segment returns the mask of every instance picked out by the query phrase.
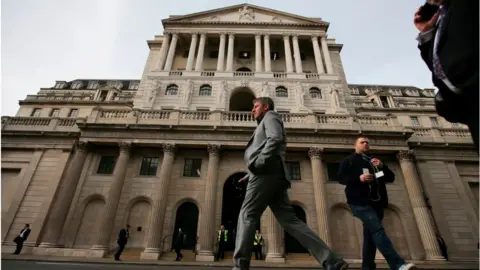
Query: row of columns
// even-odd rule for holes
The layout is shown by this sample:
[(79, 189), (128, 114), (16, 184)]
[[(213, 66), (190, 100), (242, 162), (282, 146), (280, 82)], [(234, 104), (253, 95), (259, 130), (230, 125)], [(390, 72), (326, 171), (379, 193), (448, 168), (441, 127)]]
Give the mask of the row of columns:
[[(443, 259), (435, 234), (435, 228), (422, 193), (422, 187), (414, 161), (413, 151), (400, 151), (397, 155), (404, 178), (406, 188), (413, 208), (413, 212), (420, 234), (427, 260), (436, 260)], [(63, 227), (77, 187), (81, 172), (84, 166), (88, 149), (87, 142), (78, 142), (74, 154), (65, 174), (64, 187), (58, 195), (47, 221), (47, 225), (41, 246), (46, 247), (58, 246), (61, 232)], [(146, 248), (142, 254), (142, 259), (157, 259), (161, 252), (161, 240), (166, 209), (172, 169), (175, 158), (176, 146), (172, 144), (163, 144), (162, 148), (164, 153), (160, 171), (159, 179), (156, 183), (154, 189), (152, 216), (148, 227)], [(207, 146), (209, 157), (203, 210), (200, 221), (199, 244), (198, 258), (213, 259), (215, 231), (219, 224), (215, 224), (215, 210), (221, 145), (212, 144)], [(103, 214), (99, 218), (100, 228), (98, 237), (92, 249), (107, 250), (109, 245), (111, 232), (113, 227), (124, 183), (132, 147), (130, 143), (121, 142), (119, 146), (120, 153), (115, 166)], [(330, 247), (332, 243), (330, 238), (328, 222), (328, 209), (325, 166), (323, 162), (323, 149), (312, 147), (308, 152), (311, 162), (317, 224), (317, 229), (320, 236)], [(277, 260), (282, 257), (283, 243), (283, 231), (271, 212), (267, 213), (268, 217), (268, 228), (267, 237), (268, 245), (267, 258), (272, 261)]]
[[(271, 72), (270, 39), (270, 35), (257, 33), (255, 36), (255, 72)], [(295, 69), (296, 73), (303, 73), (303, 70), (298, 39), (298, 35), (285, 34), (283, 37), (285, 54), (286, 73), (294, 73), (293, 58), (295, 63)], [(317, 73), (321, 74), (325, 73), (322, 56), (322, 51), (325, 62), (326, 74), (333, 74), (333, 67), (325, 36), (312, 35), (311, 40), (313, 48)], [(172, 69), (178, 37), (178, 33), (166, 33), (160, 51), (158, 60), (156, 64), (156, 70), (162, 70), (169, 71)], [(227, 33), (220, 33), (219, 36), (220, 41), (218, 51), (217, 71), (233, 72), (234, 49), (235, 33), (228, 33), (228, 42), (226, 68), (224, 66), (225, 58), (225, 52)], [(205, 48), (207, 36), (205, 32), (200, 35), (200, 41), (198, 47), (198, 52), (196, 58), (195, 71), (202, 71)], [(198, 33), (192, 33), (190, 47), (185, 71), (192, 71), (197, 45), (198, 37)], [(262, 37), (263, 35), (264, 51), (263, 69), (262, 67)], [(293, 57), (292, 54), (292, 48), (290, 43), (291, 38), (293, 45)], [(320, 36), (321, 50), (318, 40)]]

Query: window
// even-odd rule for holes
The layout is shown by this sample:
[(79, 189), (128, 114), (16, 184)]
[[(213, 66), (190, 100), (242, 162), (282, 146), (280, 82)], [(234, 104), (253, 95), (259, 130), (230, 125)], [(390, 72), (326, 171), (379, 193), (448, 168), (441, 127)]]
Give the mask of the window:
[(59, 89), (63, 89), (65, 87), (66, 83), (64, 82), (58, 82), (55, 84), (55, 88)]
[(271, 60), (279, 60), (280, 58), (280, 53), (278, 52), (271, 52), (270, 57)]
[(419, 126), (420, 124), (418, 118), (419, 117), (413, 116), (409, 117), (411, 118), (412, 125), (415, 126)]
[(419, 92), (415, 89), (410, 89), (406, 91), (408, 92), (407, 93), (412, 96), (419, 96)]
[(316, 87), (312, 87), (311, 89), (310, 87), (309, 94), (310, 92), (310, 97), (313, 99), (321, 99), (322, 97), (322, 95), (321, 90)]
[(99, 85), (98, 82), (90, 82), (87, 87), (87, 89), (97, 89)]
[(212, 51), (211, 53), (210, 51), (209, 57), (214, 59), (218, 58), (219, 52), (217, 51)]
[(156, 174), (159, 162), (159, 158), (157, 157), (143, 157), (142, 161), (139, 175), (148, 176), (155, 176)]
[(35, 117), (39, 117), (41, 113), (41, 109), (39, 108), (34, 108), (30, 116)]
[(74, 118), (78, 116), (78, 109), (71, 109), (69, 113), (68, 117)]
[(210, 85), (202, 85), (199, 90), (199, 96), (211, 96), (212, 88)]
[(200, 176), (200, 172), (202, 160), (200, 159), (185, 159), (184, 169), (183, 176), (188, 177), (198, 177)]
[(439, 126), (439, 123), (437, 117), (430, 117), (430, 119), (432, 126)]
[(71, 86), (72, 89), (79, 89), (83, 87), (83, 83), (81, 82), (73, 82)]
[(169, 96), (173, 96), (178, 94), (178, 86), (174, 84), (170, 84), (172, 85), (168, 85), (166, 89), (165, 95)]
[(130, 83), (129, 88), (131, 90), (137, 90), (139, 87), (139, 83), (132, 83), (134, 82)]
[(59, 115), (60, 110), (55, 108), (53, 109), (52, 109), (50, 113), (50, 117), (58, 117)]
[(389, 102), (388, 101), (388, 97), (386, 96), (380, 96), (379, 98), (381, 103), (384, 108), (390, 108)]
[(238, 58), (241, 59), (250, 59), (250, 52), (245, 51), (241, 51), (240, 53), (239, 51), (239, 54)]
[(99, 100), (103, 102), (104, 101), (106, 100), (108, 94), (108, 90), (103, 90), (105, 91), (101, 91), (99, 96)]
[(358, 95), (359, 93), (359, 89), (357, 88), (354, 88), (350, 89), (351, 93), (354, 94)]
[(452, 127), (459, 127), (458, 123), (451, 123)]
[(288, 91), (285, 87), (281, 86), (280, 86), (276, 88), (276, 97), (283, 97), (287, 98), (288, 96)]
[(397, 89), (390, 89), (389, 92), (393, 95), (397, 96), (401, 96), (402, 94), (401, 90)]
[(339, 182), (338, 172), (339, 170), (340, 163), (336, 162), (331, 162), (333, 163), (327, 163), (327, 167), (328, 181), (333, 182)]
[(301, 173), (300, 166), (300, 162), (296, 161), (287, 161), (286, 163), (287, 169), (290, 175), (290, 179), (293, 180), (301, 180)]
[(116, 156), (102, 156), (100, 160), (99, 165), (97, 170), (97, 174), (111, 174), (113, 173), (116, 162)]

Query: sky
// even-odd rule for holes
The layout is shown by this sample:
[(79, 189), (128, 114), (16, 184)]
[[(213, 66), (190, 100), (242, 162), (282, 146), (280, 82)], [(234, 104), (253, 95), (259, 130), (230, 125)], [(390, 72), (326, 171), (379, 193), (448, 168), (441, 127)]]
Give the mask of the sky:
[[(43, 87), (52, 87), (56, 80), (93, 79), (140, 79), (149, 51), (146, 41), (164, 33), (161, 20), (171, 15), (181, 15), (244, 3), (244, 0), (114, 0), (1, 0), (1, 115), (6, 116), (14, 115), (18, 109), (18, 101), (35, 94)], [(430, 74), (420, 57), (416, 41), (417, 31), (413, 24), (413, 14), (425, 0), (307, 0), (285, 1), (271, 0), (248, 0), (247, 3), (308, 17), (319, 17), (330, 23), (328, 35), (344, 46), (341, 54), (348, 84), (373, 84), (406, 85), (432, 89)]]

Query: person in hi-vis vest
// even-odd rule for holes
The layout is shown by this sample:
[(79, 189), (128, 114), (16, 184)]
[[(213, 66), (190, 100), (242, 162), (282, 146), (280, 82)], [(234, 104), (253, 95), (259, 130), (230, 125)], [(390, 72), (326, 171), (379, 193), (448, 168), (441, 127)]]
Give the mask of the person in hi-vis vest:
[(222, 224), (218, 233), (217, 242), (218, 246), (217, 255), (217, 260), (223, 260), (224, 258), (224, 251), (226, 247), (228, 240), (228, 230), (225, 230), (225, 228)]
[(264, 240), (262, 234), (258, 231), (260, 230), (256, 230), (254, 241), (254, 248), (255, 256), (255, 260), (263, 260), (262, 248), (264, 243)]

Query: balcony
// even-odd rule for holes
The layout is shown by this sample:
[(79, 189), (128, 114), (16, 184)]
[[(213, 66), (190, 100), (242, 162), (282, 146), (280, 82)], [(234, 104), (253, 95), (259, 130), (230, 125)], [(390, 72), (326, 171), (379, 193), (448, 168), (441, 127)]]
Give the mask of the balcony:
[(77, 118), (58, 118), (54, 117), (50, 118), (40, 117), (2, 117), (2, 132), (8, 132), (12, 131), (23, 132), (67, 132), (65, 133), (79, 132), (80, 131), (76, 124)]
[(413, 134), (408, 141), (423, 144), (440, 143), (451, 144), (473, 144), (470, 133), (468, 129), (460, 128), (449, 128), (435, 127), (431, 128), (413, 127), (409, 127), (413, 132)]
[(335, 74), (330, 74), (322, 73), (324, 74), (308, 73), (298, 73), (276, 72), (262, 72), (240, 71), (226, 72), (228, 71), (186, 71), (182, 70), (180, 71), (152, 71), (147, 77), (155, 78), (162, 77), (178, 77), (187, 78), (204, 77), (227, 78), (259, 78), (263, 79), (284, 80), (306, 80), (310, 81), (325, 80), (335, 80), (341, 78)]

